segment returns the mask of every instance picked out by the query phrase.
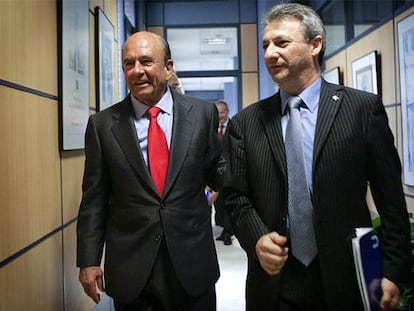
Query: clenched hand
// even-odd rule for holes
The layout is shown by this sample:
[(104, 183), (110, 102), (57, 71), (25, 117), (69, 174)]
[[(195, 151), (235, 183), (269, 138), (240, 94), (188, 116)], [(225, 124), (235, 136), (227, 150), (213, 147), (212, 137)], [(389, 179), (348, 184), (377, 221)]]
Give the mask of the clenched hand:
[(279, 273), (284, 266), (288, 257), (288, 249), (285, 245), (287, 241), (287, 237), (282, 236), (275, 232), (271, 232), (261, 237), (256, 244), (256, 254), (262, 268), (270, 275), (275, 275)]

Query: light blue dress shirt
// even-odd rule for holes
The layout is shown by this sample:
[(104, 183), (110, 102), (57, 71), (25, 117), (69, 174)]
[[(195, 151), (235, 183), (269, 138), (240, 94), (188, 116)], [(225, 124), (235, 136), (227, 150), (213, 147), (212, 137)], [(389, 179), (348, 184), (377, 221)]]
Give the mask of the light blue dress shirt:
[[(148, 136), (149, 118), (147, 112), (150, 106), (144, 104), (138, 101), (135, 97), (131, 95), (131, 99), (135, 114), (134, 124), (137, 132), (138, 140), (145, 162), (148, 167)], [(160, 108), (161, 110), (157, 118), (158, 123), (163, 130), (166, 136), (168, 147), (170, 149), (172, 131), (173, 117), (173, 101), (171, 93), (168, 87), (167, 91), (161, 99), (155, 106)]]
[[(311, 191), (313, 190), (312, 179), (312, 171), (313, 151), (314, 137), (316, 125), (319, 101), (320, 97), (321, 80), (320, 76), (314, 83), (299, 94), (306, 107), (306, 108), (301, 107), (300, 111), (302, 126), (302, 130), (304, 149), (305, 170), (308, 186)], [(283, 138), (285, 138), (287, 124), (289, 116), (287, 112), (287, 102), (290, 97), (294, 96), (281, 89), (280, 91), (282, 107), (282, 116), (281, 121), (283, 134)]]

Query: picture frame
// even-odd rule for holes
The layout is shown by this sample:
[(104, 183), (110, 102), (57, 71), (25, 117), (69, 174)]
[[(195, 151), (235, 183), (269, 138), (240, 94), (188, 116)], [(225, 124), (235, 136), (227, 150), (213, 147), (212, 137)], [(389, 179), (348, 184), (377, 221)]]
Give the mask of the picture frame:
[(111, 106), (115, 103), (115, 81), (114, 76), (115, 72), (114, 53), (114, 27), (102, 9), (98, 5), (95, 9), (95, 60), (96, 64), (95, 66), (96, 88), (96, 108), (97, 112)]
[(352, 62), (352, 67), (353, 87), (357, 89), (376, 94), (380, 94), (378, 79), (379, 75), (378, 70), (378, 54), (375, 50), (357, 59)]
[(403, 158), (403, 168), (404, 166), (403, 176), (404, 184), (410, 186), (414, 186), (414, 91), (412, 86), (412, 82), (414, 79), (414, 14), (411, 14), (397, 23), (397, 34), (399, 66), (400, 78), (400, 94), (401, 102), (402, 124)]
[(325, 72), (322, 75), (324, 79), (328, 82), (336, 84), (341, 84), (340, 73), (340, 68), (341, 67), (337, 66)]
[(89, 1), (85, 0), (76, 1), (65, 0), (58, 1), (59, 53), (59, 83), (58, 87), (59, 101), (59, 145), (61, 151), (83, 149), (84, 147), (84, 137), (89, 116), (89, 18)]

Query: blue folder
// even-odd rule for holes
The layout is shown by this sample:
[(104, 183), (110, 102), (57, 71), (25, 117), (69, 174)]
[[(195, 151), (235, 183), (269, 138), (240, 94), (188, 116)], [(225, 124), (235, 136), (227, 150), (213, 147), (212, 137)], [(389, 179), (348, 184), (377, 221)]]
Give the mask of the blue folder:
[(383, 262), (381, 241), (380, 236), (377, 230), (372, 228), (355, 228), (355, 236), (352, 240), (352, 245), (355, 263), (357, 277), (365, 311), (380, 311), (380, 301), (382, 294), (381, 285), (381, 281), (383, 274), (382, 262)]

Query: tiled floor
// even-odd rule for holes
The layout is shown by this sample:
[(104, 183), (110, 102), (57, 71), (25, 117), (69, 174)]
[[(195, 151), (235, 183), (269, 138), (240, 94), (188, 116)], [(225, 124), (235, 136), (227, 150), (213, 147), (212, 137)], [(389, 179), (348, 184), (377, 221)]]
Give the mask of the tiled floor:
[[(222, 241), (216, 241), (216, 246), (219, 260), (221, 276), (216, 285), (217, 301), (217, 311), (243, 311), (245, 308), (244, 292), (245, 286), (246, 268), (247, 268), (245, 252), (241, 248), (237, 240), (233, 237), (233, 244), (229, 246), (225, 246)], [(94, 309), (94, 311), (115, 311), (111, 299), (104, 294), (101, 301)], [(213, 225), (213, 231), (215, 238), (221, 233), (221, 228)]]
[[(245, 310), (245, 301), (244, 297), (247, 262), (246, 256), (244, 250), (242, 250), (237, 240), (233, 236), (233, 244), (229, 246), (225, 246), (222, 241), (216, 241), (216, 246), (219, 260), (221, 276), (216, 285), (217, 301), (217, 311), (241, 311)], [(213, 227), (215, 237), (219, 235), (221, 231), (221, 228)]]

